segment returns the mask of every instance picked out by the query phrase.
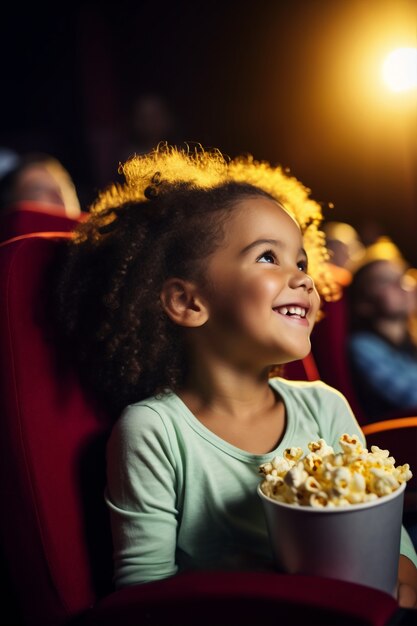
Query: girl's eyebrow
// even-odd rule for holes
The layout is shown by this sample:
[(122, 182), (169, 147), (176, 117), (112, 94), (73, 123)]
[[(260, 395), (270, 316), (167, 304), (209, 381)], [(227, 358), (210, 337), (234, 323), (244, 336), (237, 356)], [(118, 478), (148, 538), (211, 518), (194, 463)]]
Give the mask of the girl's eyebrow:
[[(273, 239), (259, 239), (252, 242), (246, 246), (242, 249), (240, 254), (244, 254), (253, 248), (262, 245), (268, 245), (280, 247), (284, 247), (284, 243), (281, 241)], [(300, 247), (299, 253), (303, 255), (306, 259), (308, 258), (307, 254), (304, 248)]]
[(241, 252), (242, 256), (244, 254), (253, 248), (258, 246), (261, 245), (266, 245), (264, 244), (280, 247), (284, 244), (280, 241), (273, 239), (259, 239), (252, 242), (243, 248)]

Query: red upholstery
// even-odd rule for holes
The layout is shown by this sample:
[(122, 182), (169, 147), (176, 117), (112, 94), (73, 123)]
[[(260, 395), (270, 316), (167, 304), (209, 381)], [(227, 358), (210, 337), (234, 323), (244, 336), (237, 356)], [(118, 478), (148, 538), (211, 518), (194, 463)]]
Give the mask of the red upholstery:
[(1, 515), (2, 538), (15, 580), (19, 581), (19, 594), (23, 608), (29, 610), (31, 621), (45, 613), (58, 620), (84, 609), (94, 601), (99, 589), (108, 589), (110, 568), (109, 537), (102, 501), (103, 473), (103, 447), (109, 424), (87, 402), (73, 373), (64, 369), (48, 342), (44, 314), (45, 293), (43, 282), (46, 266), (53, 261), (57, 243), (45, 237), (31, 237), (0, 246), (0, 277), (2, 305), (0, 309), (1, 357), (0, 415), (1, 501), (7, 508), (7, 515)]
[[(93, 612), (87, 613), (79, 626), (114, 626), (119, 623), (125, 626), (176, 624), (183, 626), (208, 626), (230, 624), (242, 626), (272, 625), (293, 626), (309, 626), (313, 625), (328, 626), (384, 626), (396, 612), (396, 601), (390, 596), (382, 592), (355, 584), (322, 578), (298, 575), (289, 576), (262, 572), (255, 573), (241, 572), (195, 572), (181, 575), (171, 579), (138, 587), (127, 588), (100, 601)], [(147, 621), (138, 621), (138, 614), (146, 615)]]
[(347, 398), (354, 413), (359, 423), (364, 425), (368, 421), (359, 404), (351, 378), (347, 360), (346, 348), (347, 326), (347, 316), (345, 296), (344, 295), (336, 302), (325, 302), (323, 306), (323, 318), (316, 325), (311, 335), (312, 353), (320, 375), (320, 379), (339, 390)]
[(37, 232), (60, 231), (65, 232), (74, 230), (82, 218), (78, 219), (68, 217), (64, 212), (63, 208), (49, 205), (45, 206), (39, 203), (29, 202), (21, 202), (6, 213), (2, 214), (0, 218), (0, 242), (22, 235)]
[(295, 380), (312, 381), (321, 379), (312, 353), (311, 351), (304, 359), (297, 360), (289, 363), (284, 366), (284, 377), (290, 380)]
[(108, 417), (97, 410), (84, 394), (73, 371), (65, 365), (65, 358), (49, 337), (50, 313), (47, 304), (48, 283), (46, 279), (65, 238), (65, 234), (25, 236), (0, 245), (0, 366), (0, 499), (3, 507), (0, 516), (0, 552), (5, 555), (25, 624), (44, 626), (124, 624), (128, 625), (177, 623), (186, 624), (225, 623), (224, 619), (241, 624), (256, 623), (256, 615), (267, 623), (295, 624), (308, 623), (383, 626), (398, 608), (395, 599), (384, 593), (356, 585), (317, 578), (278, 575), (274, 573), (192, 573), (111, 593), (111, 543), (107, 513), (103, 505), (104, 469), (104, 444), (110, 428)]

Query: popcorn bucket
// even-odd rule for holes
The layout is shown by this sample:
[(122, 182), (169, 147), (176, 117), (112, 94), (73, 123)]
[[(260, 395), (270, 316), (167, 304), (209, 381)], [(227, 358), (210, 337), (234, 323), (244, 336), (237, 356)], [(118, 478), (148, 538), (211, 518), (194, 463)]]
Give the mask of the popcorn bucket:
[(262, 501), (272, 550), (276, 564), (281, 572), (315, 575), (348, 581), (379, 589), (395, 596), (397, 578), (405, 482), (396, 491), (371, 502), (332, 508), (316, 508), (283, 503), (266, 496), (258, 485), (258, 493)]

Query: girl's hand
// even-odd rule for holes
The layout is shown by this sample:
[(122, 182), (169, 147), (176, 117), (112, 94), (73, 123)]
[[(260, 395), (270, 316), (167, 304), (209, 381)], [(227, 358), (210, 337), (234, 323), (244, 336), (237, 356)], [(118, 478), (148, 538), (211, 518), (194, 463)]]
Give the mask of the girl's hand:
[(417, 569), (411, 561), (407, 557), (400, 555), (398, 572), (397, 593), (397, 599), (400, 606), (404, 608), (417, 608)]

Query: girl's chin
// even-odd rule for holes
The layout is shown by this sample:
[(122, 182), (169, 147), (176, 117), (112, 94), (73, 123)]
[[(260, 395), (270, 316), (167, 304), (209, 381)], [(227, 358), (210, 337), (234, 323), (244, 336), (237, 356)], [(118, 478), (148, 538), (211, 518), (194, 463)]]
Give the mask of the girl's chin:
[(304, 359), (305, 357), (309, 355), (311, 351), (311, 346), (309, 342), (302, 351), (299, 346), (292, 351), (289, 350), (286, 355), (280, 355), (279, 363), (283, 365)]

